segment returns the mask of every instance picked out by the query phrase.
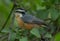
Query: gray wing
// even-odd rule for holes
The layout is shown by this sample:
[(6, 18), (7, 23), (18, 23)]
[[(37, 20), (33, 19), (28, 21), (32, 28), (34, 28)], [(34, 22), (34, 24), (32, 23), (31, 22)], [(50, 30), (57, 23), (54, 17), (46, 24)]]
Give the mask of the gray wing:
[(22, 18), (22, 20), (26, 23), (32, 23), (32, 22), (34, 18), (33, 16), (29, 14), (25, 14)]
[(26, 23), (38, 24), (41, 24), (46, 25), (43, 20), (36, 18), (36, 17), (29, 14), (26, 14), (26, 16), (25, 14), (23, 18), (22, 16), (22, 20)]

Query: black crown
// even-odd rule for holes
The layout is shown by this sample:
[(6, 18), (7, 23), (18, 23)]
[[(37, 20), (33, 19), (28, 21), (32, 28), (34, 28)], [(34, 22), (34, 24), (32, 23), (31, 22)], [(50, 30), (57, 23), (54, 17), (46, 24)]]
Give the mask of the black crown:
[(26, 10), (23, 8), (16, 8), (16, 10), (20, 9), (21, 10)]

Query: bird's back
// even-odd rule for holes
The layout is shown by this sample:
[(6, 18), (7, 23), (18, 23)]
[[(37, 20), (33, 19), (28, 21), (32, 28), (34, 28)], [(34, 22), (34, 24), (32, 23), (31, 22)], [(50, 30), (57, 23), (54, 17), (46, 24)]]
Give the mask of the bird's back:
[(22, 18), (22, 20), (26, 23), (38, 24), (45, 24), (43, 20), (36, 17), (29, 14), (25, 14)]

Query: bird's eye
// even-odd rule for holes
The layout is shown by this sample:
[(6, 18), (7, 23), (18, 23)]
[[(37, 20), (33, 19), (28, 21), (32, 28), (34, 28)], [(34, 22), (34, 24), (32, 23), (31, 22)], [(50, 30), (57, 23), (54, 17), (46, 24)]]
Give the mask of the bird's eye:
[(15, 11), (18, 13), (26, 14), (25, 13), (25, 12)]
[(25, 14), (25, 12), (20, 12), (23, 14)]

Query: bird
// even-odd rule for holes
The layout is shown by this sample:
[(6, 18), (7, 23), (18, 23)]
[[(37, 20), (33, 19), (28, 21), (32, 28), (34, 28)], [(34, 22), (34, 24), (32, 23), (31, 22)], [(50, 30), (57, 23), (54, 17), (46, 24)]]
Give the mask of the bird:
[(36, 17), (36, 16), (31, 15), (33, 14), (28, 14), (26, 10), (23, 8), (17, 8), (16, 7), (15, 12), (14, 14), (19, 27), (21, 27), (25, 29), (28, 29), (29, 30), (33, 28), (37, 25), (39, 26), (42, 25), (48, 26), (47, 25), (44, 20), (41, 19)]

